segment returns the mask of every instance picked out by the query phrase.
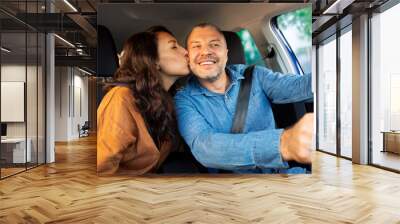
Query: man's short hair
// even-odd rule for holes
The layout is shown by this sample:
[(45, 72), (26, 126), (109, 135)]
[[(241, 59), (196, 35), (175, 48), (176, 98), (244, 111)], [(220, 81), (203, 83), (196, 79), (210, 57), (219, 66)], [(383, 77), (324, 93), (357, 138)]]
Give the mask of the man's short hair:
[[(190, 31), (186, 37), (185, 44), (187, 48), (188, 46), (188, 39), (195, 28), (201, 28), (210, 27), (214, 29), (225, 39), (225, 37), (221, 29), (217, 26), (215, 24), (204, 22), (205, 23), (200, 23), (192, 27), (191, 31)], [(225, 41), (226, 43), (226, 40)]]

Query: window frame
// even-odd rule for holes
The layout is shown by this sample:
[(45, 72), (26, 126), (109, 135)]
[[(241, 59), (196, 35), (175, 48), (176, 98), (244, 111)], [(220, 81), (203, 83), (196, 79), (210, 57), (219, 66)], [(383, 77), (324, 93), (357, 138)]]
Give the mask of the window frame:
[(374, 57), (373, 55), (374, 51), (373, 47), (374, 37), (372, 33), (374, 28), (373, 25), (373, 20), (377, 15), (385, 13), (388, 10), (400, 4), (397, 0), (389, 0), (372, 11), (368, 12), (368, 30), (367, 34), (368, 40), (368, 113), (368, 140), (367, 138), (368, 144), (368, 153), (367, 151), (368, 158), (367, 165), (368, 165), (396, 173), (400, 173), (399, 169), (388, 166), (387, 165), (374, 162), (374, 149), (373, 126), (373, 117), (374, 119), (373, 109), (374, 105), (373, 100), (373, 96), (375, 93), (373, 86), (373, 77), (375, 76), (373, 67), (374, 65)]
[[(297, 57), (288, 41), (281, 30), (279, 28), (277, 22), (277, 18), (283, 14), (279, 14), (281, 15), (277, 15), (271, 18), (270, 23), (272, 30), (276, 35), (278, 40), (283, 46), (290, 59), (290, 63), (292, 64), (297, 74), (304, 75), (304, 71)], [(298, 10), (300, 9), (295, 9)], [(291, 12), (293, 11), (288, 11)]]

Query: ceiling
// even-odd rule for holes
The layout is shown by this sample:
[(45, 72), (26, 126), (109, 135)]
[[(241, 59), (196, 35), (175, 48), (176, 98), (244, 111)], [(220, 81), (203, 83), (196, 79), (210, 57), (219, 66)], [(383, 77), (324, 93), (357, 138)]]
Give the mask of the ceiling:
[(161, 25), (165, 26), (173, 32), (180, 43), (184, 43), (187, 34), (193, 26), (201, 22), (207, 22), (212, 23), (218, 26), (223, 30), (235, 30), (241, 27), (246, 27), (246, 24), (259, 22), (267, 16), (272, 16), (306, 6), (303, 3), (291, 4), (254, 3), (250, 4), (242, 3), (220, 3), (202, 4), (198, 3), (188, 4), (181, 4), (177, 3), (163, 4), (104, 4), (99, 6), (98, 11), (98, 25), (103, 25), (109, 28), (115, 41), (117, 49), (120, 50), (124, 41), (132, 34), (144, 30), (153, 25)]
[[(56, 37), (56, 56), (62, 56), (63, 64), (75, 65), (80, 59), (86, 60), (86, 64), (91, 63), (91, 68), (95, 69), (96, 57), (96, 32), (97, 22), (105, 24), (107, 19), (121, 22), (115, 29), (115, 33), (120, 33), (121, 37), (116, 38), (118, 43), (122, 41), (123, 37), (148, 25), (152, 20), (154, 13), (154, 7), (151, 15), (149, 9), (155, 3), (179, 3), (182, 7), (182, 3), (196, 4), (200, 3), (235, 3), (228, 9), (233, 12), (239, 13), (248, 20), (255, 19), (263, 14), (275, 10), (270, 8), (249, 7), (245, 10), (241, 5), (251, 3), (269, 2), (284, 3), (312, 3), (313, 11), (313, 42), (315, 43), (336, 31), (337, 21), (342, 20), (347, 16), (350, 22), (352, 17), (368, 10), (372, 10), (387, 2), (388, 0), (272, 0), (267, 1), (257, 0), (207, 0), (203, 1), (197, 0), (71, 0), (47, 0), (47, 7), (45, 0), (24, 1), (18, 0), (0, 0), (0, 24), (2, 33), (8, 33), (4, 37), (3, 46), (7, 42), (8, 46), (14, 47), (16, 52), (24, 50), (25, 39), (21, 37), (25, 30), (43, 32), (53, 32), (75, 45), (74, 49)], [(218, 23), (227, 28), (232, 28), (239, 25), (240, 21), (232, 14), (227, 12), (228, 8), (217, 8), (213, 9), (205, 7), (189, 7), (178, 12), (173, 9), (173, 4), (168, 11), (156, 10), (157, 17), (165, 19), (164, 23), (176, 23), (188, 27), (195, 20), (202, 20), (205, 11), (214, 14), (217, 21), (220, 18), (227, 22)], [(110, 6), (110, 12), (101, 12), (104, 16), (97, 18), (97, 12), (102, 10), (103, 4), (112, 5), (111, 3), (124, 3), (127, 7), (119, 11)], [(121, 27), (126, 27), (126, 22), (123, 18), (135, 19), (135, 25), (128, 30)], [(329, 8), (338, 8), (337, 13), (323, 13)], [(34, 47), (33, 43), (28, 45), (27, 53), (31, 52), (30, 47)], [(77, 47), (83, 53), (85, 57), (77, 53)], [(178, 21), (180, 17), (188, 19), (185, 21)], [(335, 1), (341, 2), (335, 5)], [(347, 24), (342, 22), (342, 26)]]

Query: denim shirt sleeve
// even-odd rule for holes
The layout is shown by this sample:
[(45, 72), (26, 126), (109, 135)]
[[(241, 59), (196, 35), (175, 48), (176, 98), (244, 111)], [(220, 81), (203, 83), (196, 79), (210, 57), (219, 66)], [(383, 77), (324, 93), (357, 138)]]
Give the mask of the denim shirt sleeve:
[(265, 67), (257, 66), (256, 73), (257, 77), (261, 83), (263, 90), (267, 96), (271, 99), (273, 103), (281, 104), (288, 103), (292, 103), (311, 99), (313, 96), (311, 82), (311, 75), (310, 73), (303, 75), (284, 74), (272, 71)]
[(179, 129), (182, 136), (191, 149), (193, 155), (204, 167), (230, 170), (249, 169), (257, 167), (264, 168), (287, 168), (288, 164), (282, 159), (279, 148), (280, 144), (280, 137), (283, 129), (275, 129), (252, 132), (241, 134), (221, 133), (213, 129), (202, 115), (198, 111), (188, 96), (178, 92), (175, 99)]

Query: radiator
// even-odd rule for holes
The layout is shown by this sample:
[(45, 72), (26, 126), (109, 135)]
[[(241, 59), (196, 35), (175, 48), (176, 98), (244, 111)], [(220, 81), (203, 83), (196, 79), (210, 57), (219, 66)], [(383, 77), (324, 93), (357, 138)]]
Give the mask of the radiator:
[(395, 132), (393, 131), (389, 132), (383, 132), (383, 151), (386, 152), (390, 152), (400, 154), (400, 132), (398, 131)]

